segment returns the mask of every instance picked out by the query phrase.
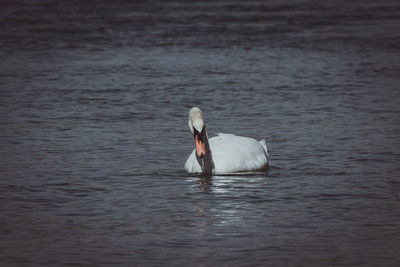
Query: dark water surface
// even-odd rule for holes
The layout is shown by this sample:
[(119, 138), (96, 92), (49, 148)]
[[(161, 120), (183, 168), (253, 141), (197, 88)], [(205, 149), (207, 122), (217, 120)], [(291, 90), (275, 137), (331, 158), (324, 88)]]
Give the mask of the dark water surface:
[[(2, 1), (0, 12), (0, 213), (0, 260), (2, 266), (178, 265), (183, 266), (318, 266), (325, 265), (398, 266), (400, 259), (400, 3), (395, 1), (226, 1), (48, 1)], [(210, 137), (217, 132), (233, 133), (266, 140), (270, 152), (272, 168), (266, 173), (236, 176), (197, 177), (188, 175), (182, 170), (185, 160), (193, 148), (193, 139), (187, 127), (188, 111), (195, 104), (203, 109)]]

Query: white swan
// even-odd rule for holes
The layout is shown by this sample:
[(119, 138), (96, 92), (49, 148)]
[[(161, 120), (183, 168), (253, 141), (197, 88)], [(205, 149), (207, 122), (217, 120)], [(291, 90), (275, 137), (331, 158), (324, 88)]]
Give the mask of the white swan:
[(215, 137), (209, 139), (205, 127), (205, 123), (200, 109), (194, 106), (189, 112), (189, 127), (194, 137), (195, 143), (195, 148), (188, 158), (185, 164), (185, 171), (189, 173), (222, 174), (226, 174), (238, 172), (263, 170), (269, 168), (269, 161), (267, 148), (265, 140), (258, 141), (252, 138), (220, 133)]

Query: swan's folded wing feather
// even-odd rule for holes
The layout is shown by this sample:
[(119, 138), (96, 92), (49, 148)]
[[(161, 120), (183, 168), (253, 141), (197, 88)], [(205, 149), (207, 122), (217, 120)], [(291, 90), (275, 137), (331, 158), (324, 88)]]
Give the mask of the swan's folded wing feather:
[(215, 168), (215, 173), (230, 173), (242, 171), (252, 171), (266, 168), (268, 165), (268, 160), (266, 146), (252, 138), (237, 136), (233, 134), (227, 134), (219, 133), (217, 137), (210, 138), (210, 145)]

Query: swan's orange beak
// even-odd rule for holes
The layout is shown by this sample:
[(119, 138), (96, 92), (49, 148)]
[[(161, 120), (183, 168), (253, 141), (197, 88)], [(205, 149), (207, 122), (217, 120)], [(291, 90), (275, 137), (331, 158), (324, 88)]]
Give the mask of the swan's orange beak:
[(206, 151), (204, 142), (200, 140), (199, 141), (199, 136), (197, 135), (195, 135), (195, 143), (197, 156), (201, 158), (205, 156), (206, 155)]

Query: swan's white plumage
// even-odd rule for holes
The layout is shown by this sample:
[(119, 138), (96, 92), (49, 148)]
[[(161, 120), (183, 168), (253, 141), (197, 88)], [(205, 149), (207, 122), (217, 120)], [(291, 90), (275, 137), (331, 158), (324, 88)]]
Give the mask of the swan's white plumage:
[[(253, 171), (265, 169), (268, 167), (268, 151), (264, 140), (258, 141), (252, 138), (237, 136), (233, 134), (227, 134), (219, 133), (218, 135), (209, 139), (210, 148), (214, 167), (213, 174), (225, 174), (246, 171)], [(196, 150), (194, 149), (188, 158), (185, 164), (185, 170), (189, 173), (201, 173), (202, 170), (196, 158)]]
[(201, 110), (199, 108), (195, 107), (191, 109), (189, 113), (189, 118), (188, 125), (189, 123), (189, 128), (193, 135), (193, 126), (199, 132), (201, 132), (204, 126), (204, 121)]

